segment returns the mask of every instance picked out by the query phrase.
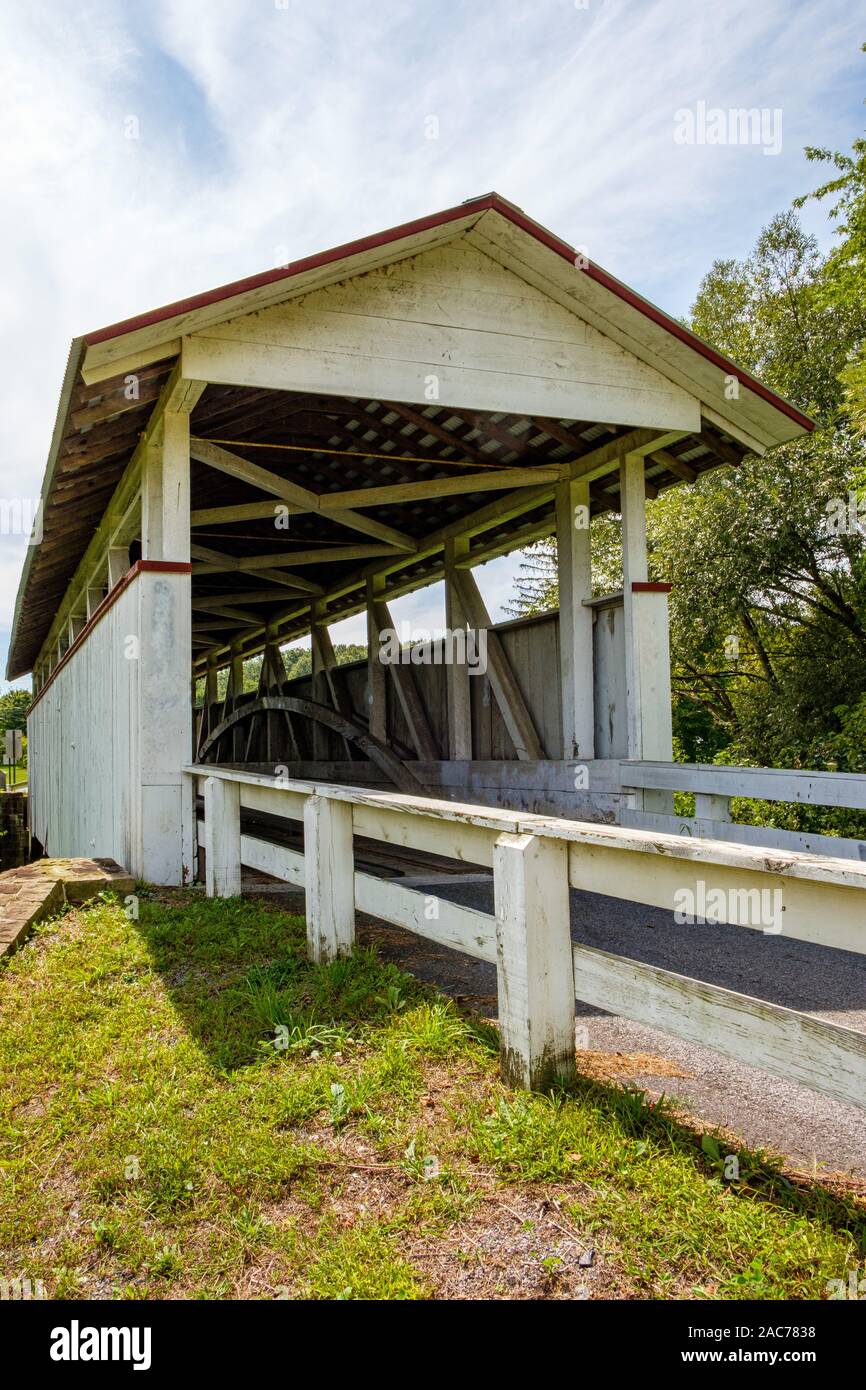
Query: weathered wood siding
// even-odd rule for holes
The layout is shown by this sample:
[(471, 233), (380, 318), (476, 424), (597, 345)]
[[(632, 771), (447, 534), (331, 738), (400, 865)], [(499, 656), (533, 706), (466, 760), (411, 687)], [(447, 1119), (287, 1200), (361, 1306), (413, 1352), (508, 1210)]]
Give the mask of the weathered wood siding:
[(181, 769), (192, 743), (189, 686), (190, 619), (188, 574), (146, 571), (123, 584), (38, 697), (27, 720), (32, 832), (51, 856), (110, 856), (136, 875), (153, 882), (176, 885), (192, 877), (192, 807)]
[[(531, 713), (548, 758), (558, 759), (561, 742), (562, 715), (559, 688), (559, 638), (558, 613), (554, 611), (533, 618), (498, 624), (495, 629), (501, 639), (518, 684)], [(517, 760), (516, 751), (485, 673), (470, 677), (473, 750), (473, 762)], [(448, 736), (446, 692), (446, 666), (434, 662), (410, 666), (441, 758), (448, 758)], [(367, 662), (362, 660), (339, 667), (354, 715), (364, 722), (367, 716)], [(386, 683), (388, 735), (397, 750), (403, 745), (413, 760), (411, 732), (400, 705), (392, 679)], [(338, 734), (322, 729), (322, 761), (337, 761), (345, 759), (345, 746)], [(286, 683), (286, 694), (313, 699), (312, 677), (306, 676)], [(229, 761), (228, 750), (220, 749), (220, 761)], [(284, 746), (284, 760), (288, 760), (288, 748)], [(433, 646), (441, 654), (441, 642)]]
[(183, 342), (184, 373), (197, 379), (278, 389), (289, 388), (404, 401), (421, 400), (427, 378), (435, 377), (435, 393), (423, 398), (481, 409), (666, 428), (699, 429), (699, 406), (694, 397), (581, 318), (474, 247), (462, 243), (443, 246), (298, 298), (194, 333)]
[(119, 864), (130, 867), (137, 836), (138, 798), (132, 793), (139, 766), (139, 661), (126, 654), (139, 642), (139, 600), (136, 583), (124, 591), (78, 649), (72, 653), (33, 708), (28, 719), (28, 751), (32, 833), (50, 856), (112, 856)]

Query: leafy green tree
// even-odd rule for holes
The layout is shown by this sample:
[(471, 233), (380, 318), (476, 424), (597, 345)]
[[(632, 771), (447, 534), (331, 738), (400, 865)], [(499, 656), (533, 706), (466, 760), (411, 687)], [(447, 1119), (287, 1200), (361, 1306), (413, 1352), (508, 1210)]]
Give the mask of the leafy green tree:
[(25, 690), (11, 689), (0, 696), (0, 735), (9, 729), (20, 730), (26, 733), (26, 715), (32, 700), (31, 692)]
[[(833, 166), (837, 172), (817, 189), (795, 201), (795, 207), (801, 207), (809, 200), (835, 199), (829, 210), (829, 217), (836, 221), (840, 240), (827, 259), (824, 269), (824, 284), (827, 303), (834, 307), (849, 305), (862, 316), (866, 311), (866, 138), (854, 141), (850, 155), (818, 147), (807, 147), (806, 154), (810, 161)], [(849, 344), (849, 361), (840, 374), (845, 389), (845, 404), (855, 428), (866, 433), (866, 344), (862, 335), (860, 339)]]
[[(866, 528), (860, 490), (866, 473), (852, 374), (866, 341), (866, 284), (864, 254), (866, 142), (857, 142), (851, 158), (814, 151), (813, 158), (831, 158), (841, 174), (813, 196), (836, 194), (843, 243), (824, 258), (791, 211), (773, 218), (747, 259), (716, 261), (702, 282), (689, 318), (692, 328), (816, 418), (813, 433), (734, 468), (717, 469), (690, 487), (676, 487), (647, 506), (650, 574), (672, 583), (671, 626), (676, 754), (690, 761), (723, 761), (782, 766), (820, 766), (866, 770)], [(556, 605), (555, 542), (534, 547), (519, 580), (513, 612), (539, 611)], [(601, 517), (592, 524), (593, 592), (611, 592), (622, 585), (618, 518)], [(824, 813), (802, 812), (799, 823)]]

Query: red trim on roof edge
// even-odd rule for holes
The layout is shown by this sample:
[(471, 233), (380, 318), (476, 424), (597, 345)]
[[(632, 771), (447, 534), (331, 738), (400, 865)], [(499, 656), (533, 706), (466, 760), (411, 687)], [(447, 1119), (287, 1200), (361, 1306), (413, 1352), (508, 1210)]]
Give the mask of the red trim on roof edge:
[(220, 301), (322, 267), (342, 258), (355, 255), (494, 207), (497, 201), (495, 195), (486, 196), (440, 213), (427, 216), (301, 259), (287, 267), (278, 267), (161, 307), (85, 335), (84, 342), (91, 346)]
[[(456, 206), (302, 259), (285, 268), (276, 268), (161, 307), (84, 335), (86, 346), (92, 346), (258, 288), (325, 266), (337, 260), (379, 247), (462, 218), (490, 210), (495, 211), (550, 250), (575, 265), (575, 250), (499, 195), (491, 193)], [(576, 268), (684, 343), (805, 429), (811, 431), (815, 426), (811, 419), (655, 306), (606, 272), (582, 258)]]

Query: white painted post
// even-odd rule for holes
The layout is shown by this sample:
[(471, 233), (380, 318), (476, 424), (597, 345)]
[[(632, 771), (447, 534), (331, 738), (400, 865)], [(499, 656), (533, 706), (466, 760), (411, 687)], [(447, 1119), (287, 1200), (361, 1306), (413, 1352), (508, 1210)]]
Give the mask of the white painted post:
[(208, 897), (239, 897), (241, 890), (240, 783), (212, 776), (205, 779), (204, 790), (206, 873), (206, 892)]
[[(312, 697), (315, 702), (326, 705), (330, 704), (325, 653), (325, 648), (329, 641), (325, 619), (325, 607), (319, 600), (312, 600), (310, 608), (311, 634), (311, 681)], [(313, 721), (312, 740), (313, 761), (325, 760), (328, 741), (326, 730), (318, 721)]]
[(193, 882), (197, 875), (197, 844), (198, 822), (195, 812), (196, 784), (195, 777), (184, 773), (181, 785), (181, 882), (184, 886)]
[[(470, 678), (468, 663), (451, 660), (446, 667), (448, 733), (448, 756), (450, 760), (470, 761), (472, 757), (472, 740)], [(469, 540), (465, 536), (446, 540), (445, 547), (445, 571), (446, 627), (449, 634), (467, 626), (469, 615), (465, 612), (455, 581), (455, 570), (458, 561), (469, 553)]]
[(139, 608), (139, 691), (138, 728), (140, 768), (140, 803), (134, 856), (136, 872), (148, 880), (163, 884), (181, 884), (190, 865), (190, 849), (194, 836), (191, 799), (185, 793), (182, 769), (192, 747), (192, 713), (189, 698), (191, 643), (191, 578), (189, 572), (189, 420), (186, 414), (167, 410), (154, 446), (147, 451), (142, 481), (142, 559), (165, 562), (164, 570), (143, 569), (137, 580)]
[(547, 1090), (557, 1077), (571, 1077), (575, 1064), (575, 994), (569, 906), (568, 855), (566, 843), (527, 834), (501, 834), (494, 846), (494, 888), (496, 915), (498, 999), (502, 1078), (510, 1085), (533, 1090)]
[(730, 822), (730, 799), (723, 795), (700, 793), (695, 793), (695, 815), (697, 819), (719, 822)]
[(592, 609), (585, 605), (592, 598), (589, 514), (590, 496), (589, 481), (579, 479), (564, 481), (557, 486), (556, 498), (560, 652), (563, 736), (563, 756), (566, 760), (581, 759), (588, 760), (594, 758), (593, 616)]
[(312, 959), (319, 964), (353, 953), (355, 934), (353, 822), (351, 805), (314, 794), (306, 800), (304, 807), (304, 858), (308, 947)]
[[(668, 606), (667, 591), (649, 584), (647, 563), (645, 458), (632, 452), (623, 457), (620, 468), (622, 517), (623, 595), (625, 639), (627, 756), (632, 759), (668, 761), (673, 760)], [(635, 795), (636, 805), (645, 810), (660, 813), (673, 813), (673, 799), (669, 792), (646, 791)]]
[(163, 417), (161, 435), (146, 451), (142, 473), (142, 558), (188, 562), (190, 557), (189, 498), (189, 414), (181, 412), (166, 410)]
[(633, 582), (647, 582), (647, 557), (645, 503), (645, 465), (643, 455), (628, 454), (620, 462), (620, 486), (622, 521), (623, 595), (624, 602), (627, 709), (627, 757), (634, 759), (644, 758), (642, 744), (640, 671), (639, 666), (638, 613), (632, 588)]

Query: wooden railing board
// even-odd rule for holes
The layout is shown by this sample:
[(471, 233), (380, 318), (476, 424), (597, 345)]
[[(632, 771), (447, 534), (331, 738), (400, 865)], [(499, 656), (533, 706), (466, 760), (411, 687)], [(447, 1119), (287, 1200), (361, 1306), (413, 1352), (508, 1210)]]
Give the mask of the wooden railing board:
[(852, 809), (866, 809), (866, 777), (859, 774), (810, 770), (758, 768), (662, 762), (622, 760), (620, 764), (621, 789), (645, 789), (708, 793), (717, 795)]
[(591, 947), (576, 944), (573, 949), (576, 998), (587, 1004), (712, 1049), (765, 1071), (862, 1108), (866, 1107), (866, 1035), (830, 1022)]
[(686, 836), (741, 843), (769, 850), (793, 851), (813, 855), (828, 855), (866, 863), (866, 841), (817, 833), (793, 831), (726, 820), (717, 820), (700, 816), (686, 817), (626, 809), (620, 811), (620, 825)]
[[(709, 919), (755, 927), (751, 912), (766, 893), (784, 934), (838, 948), (864, 952), (866, 864), (614, 826), (602, 826), (349, 787), (293, 782), (286, 788), (263, 774), (197, 766), (186, 769), (192, 782), (204, 782), (207, 817), (201, 827), (208, 850), (208, 893), (232, 893), (242, 863), (306, 888), (309, 948), (313, 958), (327, 960), (353, 949), (355, 913), (360, 910), (497, 965), (503, 1074), (514, 1083), (538, 1089), (574, 1067), (573, 997), (706, 1046), (849, 1103), (866, 1107), (866, 1034), (570, 941), (568, 886), (671, 909), (684, 889), (692, 891), (694, 907)], [(494, 865), (495, 917), (353, 869), (353, 833)], [(239, 833), (241, 806), (271, 812), (281, 804), (303, 812), (306, 855)], [(721, 908), (711, 901), (714, 891), (725, 897)]]

